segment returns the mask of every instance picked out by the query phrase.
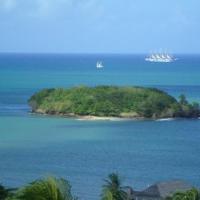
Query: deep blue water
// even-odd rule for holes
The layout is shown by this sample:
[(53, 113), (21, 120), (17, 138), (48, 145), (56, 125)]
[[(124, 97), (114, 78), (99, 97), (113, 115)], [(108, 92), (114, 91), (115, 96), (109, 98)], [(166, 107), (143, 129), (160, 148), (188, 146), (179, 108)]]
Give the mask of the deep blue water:
[[(195, 185), (200, 187), (200, 156), (200, 120), (147, 121), (80, 121), (71, 119), (30, 115), (27, 100), (32, 94), (42, 88), (53, 87), (69, 87), (79, 85), (96, 85), (100, 84), (119, 85), (139, 85), (160, 88), (177, 98), (183, 92), (190, 101), (200, 101), (200, 56), (194, 55), (177, 55), (180, 59), (173, 63), (149, 63), (144, 61), (144, 55), (50, 55), (0, 54), (0, 182), (10, 186), (19, 186), (43, 175), (53, 174), (69, 179), (76, 194), (82, 199), (92, 200), (98, 199), (104, 178), (111, 172), (116, 171), (122, 176), (124, 183), (137, 189), (141, 189), (156, 181), (172, 179), (184, 179)], [(95, 67), (97, 59), (104, 62), (105, 68), (98, 71)]]

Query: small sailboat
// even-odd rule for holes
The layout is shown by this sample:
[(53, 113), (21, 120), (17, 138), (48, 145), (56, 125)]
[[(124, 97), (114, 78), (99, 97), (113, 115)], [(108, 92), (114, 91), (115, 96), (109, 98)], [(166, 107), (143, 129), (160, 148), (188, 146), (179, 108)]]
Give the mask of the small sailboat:
[(99, 69), (104, 67), (102, 62), (100, 61), (99, 60), (96, 64), (96, 68), (98, 68)]

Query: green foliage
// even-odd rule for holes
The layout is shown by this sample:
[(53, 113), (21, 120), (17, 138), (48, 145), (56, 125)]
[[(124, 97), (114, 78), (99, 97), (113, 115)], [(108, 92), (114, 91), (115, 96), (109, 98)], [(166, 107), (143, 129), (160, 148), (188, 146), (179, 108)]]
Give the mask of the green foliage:
[[(77, 200), (77, 198), (73, 196), (71, 190), (71, 186), (68, 181), (61, 178), (49, 177), (37, 180), (17, 190), (15, 189), (7, 189), (0, 184), (0, 200)], [(102, 186), (101, 200), (129, 200), (133, 197), (126, 191), (127, 187), (123, 187), (119, 176), (115, 173), (111, 173), (105, 181), (105, 185)], [(165, 198), (165, 200), (200, 200), (200, 192), (194, 188), (184, 192), (179, 191)]]
[(128, 199), (128, 195), (127, 194), (123, 189), (122, 184), (121, 186), (121, 181), (118, 175), (114, 173), (113, 173), (109, 175), (107, 180), (105, 180), (106, 183), (103, 187), (101, 197), (102, 200), (126, 200)]
[(177, 100), (166, 93), (157, 89), (150, 88), (134, 87), (126, 87), (106, 86), (88, 87), (83, 86), (67, 89), (45, 89), (35, 94), (29, 99), (29, 103), (32, 108), (32, 112), (38, 112), (50, 114), (64, 114), (68, 115), (72, 114), (79, 115), (111, 116), (121, 117), (123, 114), (130, 117), (132, 112), (138, 117), (152, 118), (171, 117), (197, 117), (200, 112), (199, 105), (195, 103), (196, 104), (189, 104), (186, 99), (184, 95), (180, 95), (180, 102), (177, 102)]
[(73, 197), (71, 193), (71, 187), (69, 183), (65, 180), (52, 177), (48, 177), (48, 178), (37, 180), (28, 185), (23, 188), (18, 190), (14, 196), (8, 200), (73, 200), (77, 199)]
[(14, 195), (13, 194), (13, 192), (17, 189), (11, 188), (6, 188), (2, 185), (0, 185), (0, 200), (7, 200)]
[(4, 187), (5, 186), (0, 185), (0, 200), (5, 200), (9, 195), (9, 190)]
[(186, 99), (185, 95), (181, 94), (179, 97), (179, 101), (181, 105), (187, 105), (188, 103)]
[(190, 189), (192, 190), (189, 190), (185, 192), (178, 192), (172, 195), (174, 196), (171, 197), (167, 197), (166, 200), (199, 200), (200, 198), (198, 190), (194, 189)]
[(30, 104), (33, 109), (37, 109), (38, 108), (38, 104), (39, 106), (42, 102), (44, 98), (48, 97), (51, 92), (55, 90), (53, 89), (43, 89), (43, 90), (39, 92), (32, 96), (30, 100)]

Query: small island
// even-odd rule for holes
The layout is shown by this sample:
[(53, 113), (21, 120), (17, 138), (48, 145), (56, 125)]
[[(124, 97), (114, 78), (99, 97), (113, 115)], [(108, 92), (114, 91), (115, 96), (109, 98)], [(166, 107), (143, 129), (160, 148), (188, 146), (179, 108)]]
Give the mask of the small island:
[(28, 101), (33, 113), (56, 115), (87, 118), (107, 118), (111, 117), (135, 119), (144, 119), (177, 118), (181, 117), (186, 118), (198, 118), (200, 115), (200, 107), (198, 103), (189, 103), (186, 99), (184, 95), (181, 95), (178, 100), (163, 91), (154, 88), (136, 87), (101, 86), (92, 87), (80, 86), (66, 89), (62, 88), (50, 89), (44, 89), (34, 94)]

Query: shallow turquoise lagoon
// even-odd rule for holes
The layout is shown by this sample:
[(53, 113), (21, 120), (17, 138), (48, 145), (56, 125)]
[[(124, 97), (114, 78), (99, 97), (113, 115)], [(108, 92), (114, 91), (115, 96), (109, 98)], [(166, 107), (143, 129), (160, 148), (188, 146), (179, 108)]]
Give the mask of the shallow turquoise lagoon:
[(10, 186), (19, 186), (41, 176), (51, 174), (61, 176), (70, 180), (77, 195), (85, 199), (98, 199), (98, 197), (103, 180), (109, 172), (117, 172), (122, 175), (125, 184), (131, 185), (135, 188), (140, 189), (158, 180), (179, 179), (184, 179), (200, 187), (199, 174), (200, 159), (199, 155), (200, 149), (199, 143), (200, 139), (200, 120), (151, 121), (80, 121), (72, 119), (34, 116), (10, 116), (0, 118), (1, 123), (0, 130), (1, 135), (0, 148), (0, 166), (1, 182)]

